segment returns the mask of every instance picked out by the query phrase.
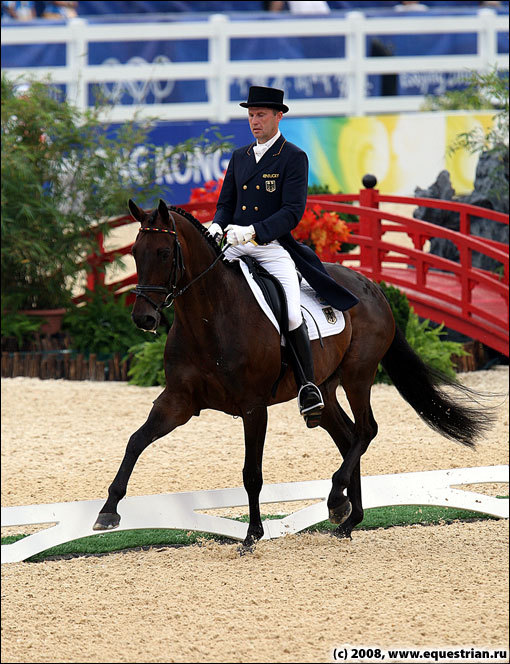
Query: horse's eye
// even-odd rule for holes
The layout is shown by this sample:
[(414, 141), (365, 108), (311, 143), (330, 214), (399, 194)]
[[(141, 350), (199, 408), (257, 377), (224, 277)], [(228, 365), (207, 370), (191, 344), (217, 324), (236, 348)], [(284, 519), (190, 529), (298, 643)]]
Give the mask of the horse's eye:
[(167, 248), (161, 248), (157, 250), (157, 257), (163, 260), (169, 260), (171, 256), (171, 250)]

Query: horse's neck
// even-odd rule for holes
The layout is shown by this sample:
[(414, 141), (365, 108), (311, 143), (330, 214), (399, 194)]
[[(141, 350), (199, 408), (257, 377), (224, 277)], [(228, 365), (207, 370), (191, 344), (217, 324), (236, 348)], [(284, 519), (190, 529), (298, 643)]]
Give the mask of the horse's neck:
[[(183, 284), (187, 284), (201, 275), (212, 265), (217, 256), (214, 250), (209, 244), (207, 240), (197, 228), (195, 228), (191, 222), (184, 221), (177, 226), (178, 234), (180, 240), (185, 268), (184, 280)], [(218, 263), (222, 263), (221, 259)], [(212, 269), (216, 270), (216, 266)]]
[[(232, 296), (239, 288), (239, 283), (244, 281), (236, 271), (226, 264), (222, 258), (217, 261), (217, 254), (198, 230), (191, 223), (178, 230), (181, 241), (185, 270), (183, 278), (178, 287), (186, 289), (185, 293), (175, 301), (175, 305), (180, 317), (196, 321), (196, 325), (205, 315), (219, 314), (227, 308), (238, 306), (236, 300)], [(231, 301), (226, 303), (225, 298)]]
[(179, 321), (195, 338), (196, 342), (208, 344), (208, 340), (217, 333), (223, 338), (229, 339), (239, 333), (239, 327), (247, 320), (254, 321), (259, 313), (250, 289), (241, 271), (222, 259), (215, 262), (217, 254), (200, 232), (190, 222), (182, 231), (178, 228), (186, 270), (180, 288), (189, 286), (183, 295), (175, 299), (175, 314)]

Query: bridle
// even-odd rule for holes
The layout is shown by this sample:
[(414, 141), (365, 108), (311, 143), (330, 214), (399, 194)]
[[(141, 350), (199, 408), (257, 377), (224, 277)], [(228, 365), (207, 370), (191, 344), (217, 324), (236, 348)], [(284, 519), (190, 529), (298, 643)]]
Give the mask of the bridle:
[[(216, 265), (216, 264), (223, 256), (225, 251), (230, 245), (226, 244), (210, 266), (207, 268), (194, 279), (182, 288), (177, 291), (177, 285), (184, 274), (186, 270), (181, 247), (176, 229), (175, 221), (173, 216), (169, 210), (169, 214), (172, 221), (173, 229), (143, 226), (139, 230), (143, 232), (166, 233), (175, 236), (175, 245), (171, 269), (168, 286), (146, 285), (137, 284), (135, 288), (131, 291), (138, 297), (142, 297), (159, 313), (165, 308), (171, 307), (175, 299), (184, 293), (197, 281)], [(165, 293), (165, 299), (159, 305), (146, 293), (150, 292)]]

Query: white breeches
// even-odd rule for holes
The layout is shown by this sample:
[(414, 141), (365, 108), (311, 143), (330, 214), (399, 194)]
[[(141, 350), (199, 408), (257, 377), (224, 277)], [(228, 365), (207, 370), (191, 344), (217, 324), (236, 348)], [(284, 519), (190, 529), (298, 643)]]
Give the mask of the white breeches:
[(264, 268), (281, 282), (287, 297), (289, 324), (289, 332), (300, 326), (303, 321), (300, 304), (300, 288), (295, 264), (290, 255), (276, 240), (264, 246), (256, 246), (250, 242), (246, 244), (228, 248), (224, 255), (229, 261), (244, 255), (249, 255), (258, 261)]

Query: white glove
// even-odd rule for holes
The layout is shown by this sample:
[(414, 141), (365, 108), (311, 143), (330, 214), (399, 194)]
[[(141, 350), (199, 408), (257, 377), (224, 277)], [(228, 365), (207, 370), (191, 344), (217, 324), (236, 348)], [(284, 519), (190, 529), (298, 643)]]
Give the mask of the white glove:
[(226, 228), (227, 234), (226, 238), (228, 243), (232, 246), (236, 246), (240, 244), (245, 244), (255, 237), (256, 233), (253, 225), (247, 227), (243, 226), (232, 225), (228, 225)]
[(217, 243), (219, 241), (223, 235), (224, 232), (222, 228), (219, 224), (213, 222), (207, 229), (209, 233)]

